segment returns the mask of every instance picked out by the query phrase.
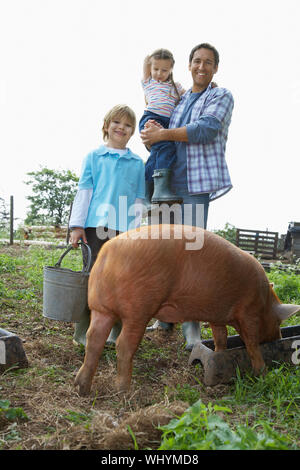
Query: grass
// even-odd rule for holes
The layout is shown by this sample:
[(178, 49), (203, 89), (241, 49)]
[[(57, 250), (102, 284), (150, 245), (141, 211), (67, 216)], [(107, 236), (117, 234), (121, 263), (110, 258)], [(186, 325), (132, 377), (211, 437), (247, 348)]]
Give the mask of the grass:
[[(123, 397), (115, 393), (113, 386), (116, 365), (115, 348), (106, 346), (100, 361), (91, 396), (85, 399), (79, 398), (73, 386), (74, 377), (83, 360), (84, 349), (72, 345), (73, 325), (42, 318), (42, 300), (43, 266), (54, 266), (63, 250), (34, 247), (22, 247), (0, 248), (0, 327), (16, 333), (23, 339), (26, 353), (29, 359), (29, 369), (10, 368), (0, 375), (0, 449), (111, 449), (114, 444), (119, 449), (280, 449), (300, 449), (299, 433), (300, 411), (300, 365), (275, 364), (264, 376), (240, 375), (238, 370), (234, 384), (207, 387), (202, 384), (203, 373), (201, 365), (187, 367), (189, 354), (185, 349), (180, 327), (175, 327), (172, 333), (158, 332), (146, 333), (135, 358), (133, 373), (133, 389), (130, 396)], [(282, 302), (300, 304), (300, 276), (292, 272), (282, 272), (274, 267), (268, 275), (270, 281), (275, 283), (275, 290)], [(82, 263), (80, 250), (73, 250), (64, 258), (62, 266), (81, 271)], [(283, 326), (300, 323), (296, 316), (284, 322)], [(204, 328), (204, 337), (211, 337), (211, 328)]]

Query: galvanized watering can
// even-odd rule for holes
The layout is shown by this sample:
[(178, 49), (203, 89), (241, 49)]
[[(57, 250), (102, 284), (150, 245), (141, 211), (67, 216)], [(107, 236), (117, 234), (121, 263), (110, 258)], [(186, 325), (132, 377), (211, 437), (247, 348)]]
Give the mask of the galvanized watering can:
[(89, 274), (91, 263), (91, 251), (89, 245), (80, 242), (83, 260), (83, 266), (82, 271), (73, 271), (70, 269), (60, 267), (62, 260), (73, 247), (71, 244), (62, 255), (54, 267), (48, 266), (44, 266), (43, 295), (43, 316), (53, 320), (78, 323), (88, 307), (87, 302), (87, 294)]

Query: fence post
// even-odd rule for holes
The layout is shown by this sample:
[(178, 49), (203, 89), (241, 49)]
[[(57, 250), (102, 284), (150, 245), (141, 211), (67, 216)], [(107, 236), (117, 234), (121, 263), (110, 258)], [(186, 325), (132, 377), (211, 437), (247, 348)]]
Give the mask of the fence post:
[(14, 239), (14, 202), (12, 194), (10, 197), (10, 245), (13, 245)]

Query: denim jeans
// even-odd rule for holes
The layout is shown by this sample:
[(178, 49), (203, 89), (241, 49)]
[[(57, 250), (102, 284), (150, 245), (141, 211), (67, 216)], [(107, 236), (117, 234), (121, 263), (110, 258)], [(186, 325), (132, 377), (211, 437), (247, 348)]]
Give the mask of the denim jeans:
[(148, 225), (165, 223), (174, 224), (190, 225), (200, 227), (206, 229), (207, 225), (209, 202), (209, 193), (205, 193), (197, 195), (190, 195), (187, 190), (176, 190), (173, 186), (172, 188), (176, 195), (182, 198), (182, 204), (175, 204), (169, 208), (167, 205), (161, 205), (159, 209), (154, 211), (152, 215), (148, 218)]
[(189, 194), (187, 190), (175, 190), (173, 189), (175, 193), (182, 198), (182, 213), (181, 222), (177, 222), (186, 225), (191, 225), (200, 227), (206, 229), (207, 225), (208, 214), (209, 204), (209, 193), (198, 194), (194, 195)]
[[(98, 254), (101, 248), (108, 240), (114, 236), (118, 235), (120, 232), (109, 229), (103, 227), (103, 231), (107, 231), (108, 236), (105, 240), (97, 238), (97, 229), (93, 227), (89, 227), (84, 229), (86, 234), (88, 245), (90, 246), (92, 257), (92, 267), (96, 260)], [(87, 307), (79, 322), (75, 323), (75, 327), (73, 339), (79, 344), (86, 345), (86, 333), (89, 327), (90, 323), (90, 311), (88, 307)]]
[[(170, 168), (173, 164), (176, 158), (176, 147), (174, 142), (166, 141), (163, 141), (152, 144), (150, 150), (150, 154), (146, 162), (145, 167), (145, 179), (151, 182), (153, 173), (155, 169)], [(139, 130), (141, 131), (144, 127), (146, 123), (150, 118), (156, 121), (161, 124), (164, 128), (168, 128), (169, 124), (169, 118), (147, 111), (145, 111), (139, 123)]]

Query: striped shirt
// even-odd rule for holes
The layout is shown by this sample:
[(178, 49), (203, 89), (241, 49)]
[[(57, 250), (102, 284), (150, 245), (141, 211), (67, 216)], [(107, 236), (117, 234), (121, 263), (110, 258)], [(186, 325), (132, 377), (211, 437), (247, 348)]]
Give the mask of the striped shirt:
[[(227, 165), (225, 159), (225, 152), (228, 133), (234, 102), (232, 95), (228, 89), (216, 87), (212, 88), (210, 84), (204, 93), (196, 100), (191, 113), (190, 123), (187, 126), (189, 141), (186, 145), (187, 171), (187, 185), (190, 194), (210, 193), (210, 200), (214, 200), (229, 191), (232, 187), (231, 181)], [(220, 123), (220, 128), (215, 138), (211, 142), (201, 143), (190, 139), (193, 126), (197, 126), (198, 121), (201, 127), (201, 119), (211, 116)], [(191, 93), (191, 88), (184, 95), (171, 116), (169, 128), (176, 128), (180, 126), (182, 116)]]
[[(175, 107), (178, 100), (178, 96), (174, 87), (171, 81), (161, 82), (157, 81), (150, 77), (146, 80), (142, 80), (142, 85), (147, 103), (146, 110), (157, 114), (166, 117), (170, 117)], [(180, 96), (183, 92), (183, 88), (180, 83), (176, 82), (176, 86)]]

